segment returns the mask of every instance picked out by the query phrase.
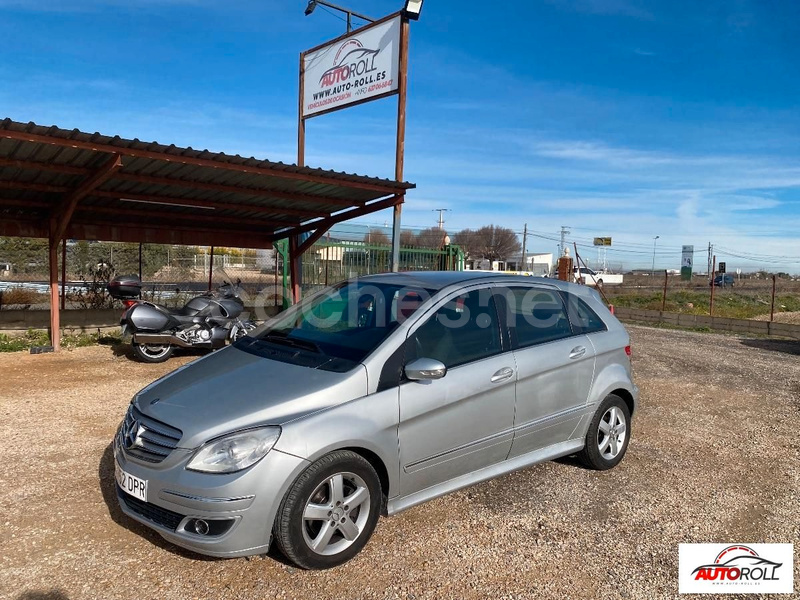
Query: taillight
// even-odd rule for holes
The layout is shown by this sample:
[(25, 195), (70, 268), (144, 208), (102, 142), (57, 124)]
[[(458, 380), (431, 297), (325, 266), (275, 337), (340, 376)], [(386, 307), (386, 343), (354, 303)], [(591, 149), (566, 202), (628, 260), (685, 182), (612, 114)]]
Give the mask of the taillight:
[(625, 347), (625, 352), (628, 357), (630, 357), (632, 353), (630, 344)]
[(133, 300), (127, 299), (129, 300), (123, 300), (123, 303), (127, 311), (128, 308), (129, 309), (136, 304), (137, 304), (137, 300)]

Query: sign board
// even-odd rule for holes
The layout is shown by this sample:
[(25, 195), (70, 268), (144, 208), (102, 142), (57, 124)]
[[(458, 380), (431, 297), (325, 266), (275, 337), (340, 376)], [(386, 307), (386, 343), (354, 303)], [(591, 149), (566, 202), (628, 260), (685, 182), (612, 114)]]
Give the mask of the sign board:
[(726, 263), (724, 262), (720, 262), (718, 266), (718, 272), (722, 274), (726, 273)]
[(612, 238), (610, 237), (595, 237), (594, 240), (594, 246), (611, 246), (612, 244)]
[(306, 118), (359, 103), (397, 93), (399, 82), (401, 15), (365, 26), (324, 45), (303, 53), (301, 57), (302, 71), (302, 118)]
[(691, 245), (682, 245), (682, 252), (681, 275), (681, 280), (691, 280), (692, 276), (694, 247)]

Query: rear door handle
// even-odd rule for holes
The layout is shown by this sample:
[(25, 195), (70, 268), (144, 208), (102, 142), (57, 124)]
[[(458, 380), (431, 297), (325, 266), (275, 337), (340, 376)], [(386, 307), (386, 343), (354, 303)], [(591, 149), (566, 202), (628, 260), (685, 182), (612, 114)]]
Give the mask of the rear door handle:
[(586, 348), (582, 346), (579, 346), (572, 349), (569, 355), (569, 359), (576, 359), (584, 356), (586, 352)]
[(495, 372), (491, 378), (491, 383), (498, 383), (510, 379), (514, 374), (514, 370), (509, 367), (505, 367)]

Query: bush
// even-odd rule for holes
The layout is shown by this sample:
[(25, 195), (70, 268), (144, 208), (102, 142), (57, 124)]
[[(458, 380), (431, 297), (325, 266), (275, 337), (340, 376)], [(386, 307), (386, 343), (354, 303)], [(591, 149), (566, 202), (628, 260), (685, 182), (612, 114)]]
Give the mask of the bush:
[(49, 302), (49, 298), (46, 294), (42, 294), (34, 290), (20, 287), (13, 287), (1, 292), (0, 293), (0, 307), (21, 306), (44, 303)]

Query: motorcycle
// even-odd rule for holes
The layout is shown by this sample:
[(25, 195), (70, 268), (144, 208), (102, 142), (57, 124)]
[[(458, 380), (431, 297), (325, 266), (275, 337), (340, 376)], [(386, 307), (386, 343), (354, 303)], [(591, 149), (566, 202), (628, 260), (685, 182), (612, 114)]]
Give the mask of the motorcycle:
[(235, 285), (226, 282), (215, 291), (192, 298), (181, 309), (172, 309), (140, 299), (142, 284), (137, 275), (115, 277), (107, 286), (110, 296), (122, 301), (126, 308), (121, 320), (123, 342), (131, 341), (134, 354), (142, 362), (157, 363), (166, 361), (173, 353), (176, 347), (217, 349), (235, 341), (256, 327), (254, 323), (240, 319), (244, 306), (240, 296), (239, 280)]

